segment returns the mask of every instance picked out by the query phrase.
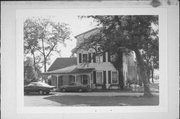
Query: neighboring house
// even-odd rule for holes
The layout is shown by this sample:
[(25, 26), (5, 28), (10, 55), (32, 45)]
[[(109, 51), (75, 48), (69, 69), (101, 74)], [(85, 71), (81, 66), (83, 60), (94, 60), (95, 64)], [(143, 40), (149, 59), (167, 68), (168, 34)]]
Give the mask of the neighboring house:
[[(72, 52), (76, 53), (77, 58), (57, 58), (54, 63), (53, 63), (45, 74), (51, 75), (51, 85), (53, 85), (59, 88), (63, 85), (67, 85), (73, 82), (83, 83), (81, 84), (89, 85), (92, 89), (96, 88), (100, 89), (103, 88), (107, 89), (111, 88), (119, 88), (120, 83), (118, 77), (118, 72), (110, 61), (113, 60), (113, 56), (112, 56), (107, 52), (103, 53), (103, 55), (95, 55), (95, 51), (91, 48), (86, 50), (84, 49), (80, 49), (74, 48)], [(137, 72), (136, 67), (135, 58), (132, 51), (132, 53), (128, 55), (125, 53), (123, 53), (123, 70), (124, 84), (126, 87), (128, 80), (138, 79), (137, 78)], [(96, 28), (76, 36), (77, 42), (77, 46), (89, 37), (89, 36), (94, 34), (98, 32), (98, 28)]]

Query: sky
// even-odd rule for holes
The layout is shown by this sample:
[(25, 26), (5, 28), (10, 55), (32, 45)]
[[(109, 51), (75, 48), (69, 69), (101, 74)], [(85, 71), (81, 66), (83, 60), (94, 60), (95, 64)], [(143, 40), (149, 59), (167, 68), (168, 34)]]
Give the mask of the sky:
[(66, 40), (65, 42), (66, 46), (61, 45), (59, 46), (59, 50), (61, 50), (61, 51), (60, 55), (56, 54), (54, 54), (52, 55), (51, 60), (49, 65), (47, 65), (47, 68), (53, 63), (56, 58), (61, 57), (70, 57), (72, 55), (71, 51), (74, 47), (75, 49), (76, 43), (76, 39), (73, 37), (75, 36), (82, 33), (87, 31), (96, 27), (96, 25), (92, 18), (85, 18), (81, 19), (74, 15), (74, 17), (71, 13), (71, 15), (61, 16), (57, 16), (51, 17), (51, 19), (57, 22), (69, 24), (70, 29), (72, 33), (71, 36), (71, 40)]

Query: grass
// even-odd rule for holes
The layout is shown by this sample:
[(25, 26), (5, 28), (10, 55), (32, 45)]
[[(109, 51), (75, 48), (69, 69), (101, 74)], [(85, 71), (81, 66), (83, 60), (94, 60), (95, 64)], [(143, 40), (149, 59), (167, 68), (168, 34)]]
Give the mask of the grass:
[(79, 96), (75, 95), (77, 96), (53, 96), (43, 98), (51, 101), (54, 101), (61, 104), (63, 106), (149, 106), (158, 105), (159, 103), (159, 96), (148, 97), (144, 97), (128, 96), (95, 96)]

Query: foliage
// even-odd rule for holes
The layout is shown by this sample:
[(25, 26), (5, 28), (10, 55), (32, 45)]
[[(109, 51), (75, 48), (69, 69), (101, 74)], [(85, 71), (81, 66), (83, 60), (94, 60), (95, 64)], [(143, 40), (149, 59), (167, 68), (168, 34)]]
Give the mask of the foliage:
[(69, 35), (71, 33), (69, 28), (67, 24), (63, 23), (55, 22), (49, 19), (45, 18), (28, 18), (24, 23), (24, 50), (25, 54), (29, 54), (30, 52), (33, 56), (34, 60), (34, 65), (41, 63), (43, 64), (44, 68), (44, 72), (46, 72), (46, 65), (50, 59), (50, 57), (52, 54), (52, 52), (60, 53), (60, 51), (58, 48), (58, 44), (61, 43), (65, 44), (64, 43), (65, 40), (70, 39)]
[(29, 57), (28, 56), (24, 62), (24, 84), (27, 84), (34, 81), (38, 81), (38, 75), (36, 71), (35, 70), (34, 65), (33, 67), (33, 62), (32, 58)]
[[(151, 96), (151, 91), (150, 93), (149, 85), (147, 79), (147, 69), (148, 65), (146, 61), (145, 63), (145, 58), (146, 56), (151, 57), (152, 61), (154, 64), (158, 64), (158, 35), (158, 31), (153, 29), (152, 27), (153, 25), (157, 27), (158, 25), (158, 16), (149, 15), (143, 16), (137, 16), (133, 15), (135, 16), (82, 16), (88, 18), (90, 17), (93, 18), (98, 22), (101, 27), (101, 32), (97, 35), (102, 35), (96, 39), (91, 40), (89, 40), (94, 42), (92, 43), (88, 41), (88, 45), (87, 43), (83, 43), (83, 47), (87, 46), (89, 48), (89, 44), (98, 43), (102, 45), (98, 45), (105, 51), (109, 51), (112, 54), (116, 54), (121, 60), (122, 58), (121, 54), (125, 51), (129, 52), (130, 51), (134, 51), (136, 55), (136, 58), (139, 71), (139, 76), (142, 81), (144, 84), (144, 95)], [(120, 74), (122, 73), (122, 61), (115, 61), (115, 65)]]

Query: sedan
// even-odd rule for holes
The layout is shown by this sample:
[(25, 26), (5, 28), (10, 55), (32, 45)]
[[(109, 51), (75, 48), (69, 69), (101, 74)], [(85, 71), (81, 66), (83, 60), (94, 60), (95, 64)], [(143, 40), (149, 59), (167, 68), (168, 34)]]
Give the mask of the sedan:
[(24, 93), (37, 92), (40, 94), (49, 94), (51, 90), (52, 90), (56, 87), (55, 86), (51, 86), (45, 83), (41, 82), (31, 82), (31, 83), (25, 86), (24, 89)]
[(60, 90), (63, 92), (70, 91), (74, 91), (72, 92), (76, 91), (80, 92), (85, 91), (89, 91), (90, 89), (89, 85), (84, 85), (80, 83), (72, 83), (68, 85), (61, 86)]

